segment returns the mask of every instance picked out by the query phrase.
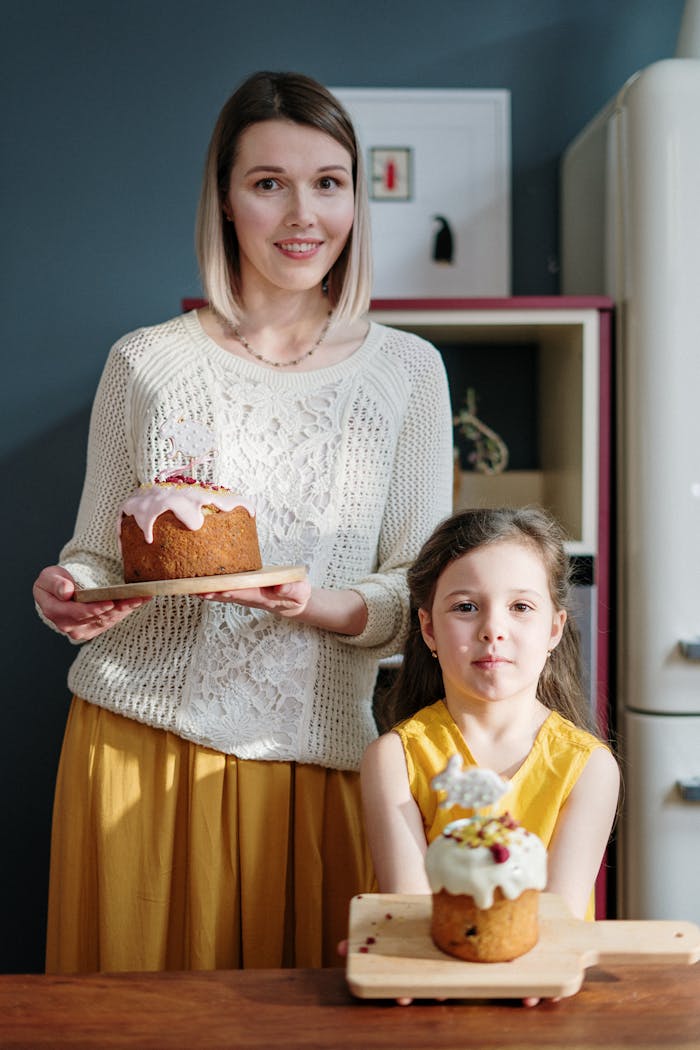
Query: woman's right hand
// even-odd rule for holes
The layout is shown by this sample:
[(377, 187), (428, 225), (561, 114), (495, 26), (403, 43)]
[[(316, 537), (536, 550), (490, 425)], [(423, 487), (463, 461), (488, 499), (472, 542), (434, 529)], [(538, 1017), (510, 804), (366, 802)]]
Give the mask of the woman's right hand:
[(76, 589), (73, 577), (60, 566), (50, 566), (42, 570), (33, 586), (33, 595), (44, 616), (60, 631), (76, 642), (89, 641), (122, 620), (138, 607), (149, 601), (150, 597), (141, 597), (80, 603), (73, 600)]

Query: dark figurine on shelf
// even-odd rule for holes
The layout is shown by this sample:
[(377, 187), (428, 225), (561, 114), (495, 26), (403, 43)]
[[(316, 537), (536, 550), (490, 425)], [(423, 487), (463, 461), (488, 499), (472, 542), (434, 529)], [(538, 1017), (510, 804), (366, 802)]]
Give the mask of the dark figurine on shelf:
[(435, 235), (433, 250), (433, 257), (434, 261), (447, 264), (453, 264), (454, 244), (454, 240), (451, 228), (446, 218), (439, 215), (433, 217), (440, 225)]

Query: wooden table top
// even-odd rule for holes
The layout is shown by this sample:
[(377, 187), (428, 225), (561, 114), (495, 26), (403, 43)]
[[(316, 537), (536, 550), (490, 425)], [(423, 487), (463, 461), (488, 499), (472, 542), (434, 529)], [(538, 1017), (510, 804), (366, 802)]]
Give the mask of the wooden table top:
[(328, 1048), (334, 1050), (462, 1050), (466, 1047), (573, 1050), (671, 1047), (675, 1050), (700, 1050), (700, 965), (656, 965), (591, 967), (578, 994), (529, 1009), (514, 1001), (416, 1002), (406, 1008), (389, 1001), (356, 1000), (347, 989), (343, 969), (234, 971), (78, 976), (0, 975), (0, 1046), (5, 1050), (38, 1050), (42, 1048), (138, 1048), (142, 1050), (197, 1050)]

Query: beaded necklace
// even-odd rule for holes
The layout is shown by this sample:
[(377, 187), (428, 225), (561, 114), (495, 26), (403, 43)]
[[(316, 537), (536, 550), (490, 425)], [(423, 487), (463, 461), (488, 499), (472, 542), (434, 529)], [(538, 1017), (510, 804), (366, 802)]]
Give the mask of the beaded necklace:
[(332, 320), (332, 311), (329, 310), (327, 318), (317, 339), (309, 350), (293, 360), (286, 362), (273, 361), (259, 353), (253, 348), (240, 331), (239, 327), (234, 327), (225, 322), (232, 335), (244, 348), (250, 355), (259, 361), (275, 368), (289, 368), (299, 364), (313, 355), (325, 338)]

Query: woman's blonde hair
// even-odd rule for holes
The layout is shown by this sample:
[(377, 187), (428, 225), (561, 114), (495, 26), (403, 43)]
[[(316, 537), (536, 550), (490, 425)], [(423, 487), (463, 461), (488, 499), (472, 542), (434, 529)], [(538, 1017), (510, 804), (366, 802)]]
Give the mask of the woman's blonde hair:
[(418, 614), (419, 607), (431, 611), (439, 576), (450, 564), (461, 557), (488, 544), (509, 540), (525, 544), (538, 552), (546, 569), (551, 597), (555, 610), (565, 609), (568, 613), (561, 640), (545, 664), (537, 686), (537, 698), (547, 707), (558, 712), (580, 727), (595, 733), (596, 728), (582, 684), (579, 634), (570, 612), (571, 598), (571, 562), (565, 550), (563, 531), (552, 517), (539, 508), (506, 509), (477, 509), (460, 512), (442, 522), (426, 542), (407, 574), (411, 600), (411, 624), (400, 671), (384, 702), (376, 713), (381, 729), (388, 729), (445, 695), (439, 662), (433, 658), (422, 636)]
[(271, 120), (286, 120), (322, 131), (339, 143), (351, 155), (355, 206), (353, 226), (343, 251), (325, 279), (329, 304), (333, 310), (335, 322), (351, 321), (365, 313), (369, 307), (372, 275), (368, 195), (363, 159), (351, 120), (342, 105), (324, 86), (304, 75), (290, 72), (277, 73), (261, 71), (248, 77), (223, 106), (214, 129), (208, 150), (196, 224), (196, 247), (204, 292), (214, 310), (231, 323), (238, 323), (242, 309), (238, 244), (234, 223), (227, 221), (223, 209), (241, 134), (253, 124)]

